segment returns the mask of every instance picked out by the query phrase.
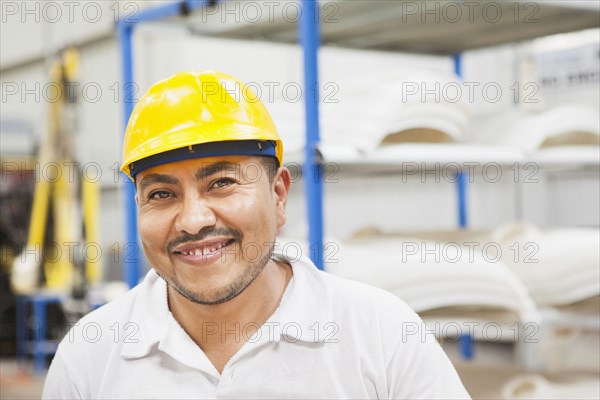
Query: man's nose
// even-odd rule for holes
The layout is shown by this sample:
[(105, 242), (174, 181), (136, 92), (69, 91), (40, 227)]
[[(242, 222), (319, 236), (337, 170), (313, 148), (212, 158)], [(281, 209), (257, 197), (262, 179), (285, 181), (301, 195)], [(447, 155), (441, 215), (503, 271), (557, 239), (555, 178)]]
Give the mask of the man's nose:
[(176, 230), (180, 232), (186, 232), (190, 234), (196, 234), (203, 228), (209, 226), (214, 226), (216, 223), (216, 215), (208, 202), (198, 196), (187, 196), (182, 203), (179, 214), (176, 221)]

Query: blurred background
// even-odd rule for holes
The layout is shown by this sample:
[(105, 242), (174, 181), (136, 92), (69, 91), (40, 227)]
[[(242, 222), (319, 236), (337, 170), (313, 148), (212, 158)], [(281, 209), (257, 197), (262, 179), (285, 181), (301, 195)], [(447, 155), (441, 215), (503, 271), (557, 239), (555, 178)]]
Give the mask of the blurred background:
[(130, 109), (151, 84), (182, 70), (219, 70), (241, 78), (252, 92), (259, 96), (273, 116), (285, 146), (285, 163), (294, 175), (287, 222), (278, 239), (291, 255), (307, 255), (328, 272), (374, 285), (394, 293), (414, 308), (436, 335), (474, 398), (535, 399), (600, 398), (600, 4), (596, 1), (317, 1), (319, 16), (302, 23), (312, 2), (284, 1), (1, 1), (0, 218), (1, 279), (0, 388), (2, 398), (39, 398), (46, 369), (60, 340), (82, 315), (121, 295), (150, 268), (137, 243), (131, 187), (119, 170), (122, 135)]

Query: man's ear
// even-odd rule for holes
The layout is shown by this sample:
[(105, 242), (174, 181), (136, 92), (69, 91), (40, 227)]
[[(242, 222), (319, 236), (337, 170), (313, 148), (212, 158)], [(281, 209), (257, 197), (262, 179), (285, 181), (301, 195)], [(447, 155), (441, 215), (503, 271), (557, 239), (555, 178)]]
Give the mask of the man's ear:
[(277, 220), (277, 225), (279, 229), (285, 224), (286, 220), (286, 214), (285, 209), (291, 184), (291, 175), (289, 171), (286, 167), (280, 167), (276, 174), (274, 178), (273, 187), (273, 192), (276, 200)]

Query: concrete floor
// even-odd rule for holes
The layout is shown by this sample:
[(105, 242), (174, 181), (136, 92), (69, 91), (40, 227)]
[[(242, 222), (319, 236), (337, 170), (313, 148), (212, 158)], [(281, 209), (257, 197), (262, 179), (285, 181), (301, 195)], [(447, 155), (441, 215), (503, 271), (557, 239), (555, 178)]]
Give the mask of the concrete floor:
[(21, 399), (40, 399), (41, 397), (45, 375), (36, 376), (32, 372), (32, 368), (31, 364), (25, 365), (20, 369), (15, 359), (0, 359), (0, 399), (4, 400)]

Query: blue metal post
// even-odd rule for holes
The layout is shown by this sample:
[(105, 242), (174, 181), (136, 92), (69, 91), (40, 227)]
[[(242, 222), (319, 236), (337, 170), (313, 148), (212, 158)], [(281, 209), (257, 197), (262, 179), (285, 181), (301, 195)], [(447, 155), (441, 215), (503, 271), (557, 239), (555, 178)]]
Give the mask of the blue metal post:
[(468, 226), (468, 217), (467, 210), (468, 212), (467, 195), (468, 183), (469, 177), (468, 173), (464, 171), (460, 171), (457, 175), (457, 187), (458, 213), (458, 217), (459, 227), (462, 229), (466, 229)]
[[(459, 226), (462, 230), (468, 228), (468, 212), (467, 193), (469, 177), (468, 173), (464, 171), (460, 171), (457, 175), (457, 190), (458, 218)], [(474, 355), (474, 338), (468, 333), (463, 333), (460, 338), (460, 353), (465, 360), (471, 360)], [(460, 53), (457, 53), (452, 55), (455, 75), (460, 79), (463, 79), (462, 57)]]
[[(122, 61), (122, 76), (124, 85), (123, 89), (124, 95), (123, 102), (124, 124), (125, 130), (136, 101), (135, 96), (135, 83), (133, 75), (133, 46), (132, 41), (134, 28), (139, 23), (159, 20), (189, 12), (202, 7), (209, 2), (205, 0), (188, 0), (165, 4), (157, 7), (148, 8), (136, 15), (128, 17), (118, 22), (118, 27)], [(123, 187), (125, 202), (126, 244), (123, 250), (124, 279), (130, 288), (134, 287), (140, 280), (142, 271), (140, 246), (138, 241), (137, 212), (135, 201), (135, 185), (125, 176)]]
[(31, 302), (33, 303), (34, 323), (34, 344), (33, 348), (34, 366), (34, 372), (36, 375), (40, 375), (44, 373), (46, 369), (46, 356), (55, 353), (56, 347), (47, 339), (46, 335), (48, 327), (47, 318), (47, 312), (49, 304), (56, 304), (61, 302), (61, 299), (58, 297), (42, 295), (36, 295), (31, 298)]
[(310, 248), (310, 258), (321, 271), (324, 267), (323, 260), (323, 211), (322, 207), (323, 197), (322, 168), (317, 157), (317, 147), (320, 139), (319, 130), (319, 111), (318, 63), (317, 54), (320, 43), (319, 20), (319, 6), (315, 0), (305, 0), (300, 2), (301, 8), (301, 16), (299, 24), (299, 34), (304, 56), (304, 81), (305, 87), (304, 96), (305, 106), (306, 136), (305, 159), (303, 167), (303, 171), (308, 217), (308, 236)]
[(474, 339), (470, 334), (464, 332), (459, 339), (459, 343), (460, 353), (463, 359), (468, 360), (473, 359), (474, 355), (474, 347), (473, 343)]
[[(459, 227), (463, 229), (467, 227), (468, 223), (467, 200), (467, 186), (469, 178), (468, 173), (464, 171), (460, 171), (457, 175), (457, 187), (458, 219)], [(460, 52), (452, 55), (454, 67), (454, 72), (459, 79), (462, 79), (463, 75), (462, 66), (462, 58)]]
[(34, 361), (34, 372), (37, 374), (41, 374), (45, 369), (45, 359), (46, 355), (44, 347), (46, 340), (44, 333), (45, 333), (46, 321), (46, 310), (47, 304), (42, 297), (34, 297), (33, 300), (34, 322), (34, 347), (33, 351)]
[[(137, 217), (137, 211), (135, 201), (135, 188), (133, 183), (125, 176), (123, 185), (125, 200), (126, 244), (123, 250), (124, 279), (130, 288), (134, 287), (139, 281), (142, 271), (138, 240)], [(121, 48), (122, 64), (122, 73), (124, 98), (122, 99), (124, 123), (124, 132), (134, 107), (134, 94), (133, 63), (132, 44), (133, 30), (135, 25), (126, 23), (119, 23), (119, 36)]]
[(452, 55), (454, 67), (454, 71), (457, 77), (461, 78), (463, 77), (462, 68), (462, 57), (461, 53), (456, 53)]
[(16, 321), (16, 349), (17, 361), (20, 368), (24, 368), (27, 352), (28, 333), (27, 320), (27, 316), (28, 312), (27, 308), (28, 304), (28, 296), (18, 295), (15, 297), (16, 315), (15, 319)]

